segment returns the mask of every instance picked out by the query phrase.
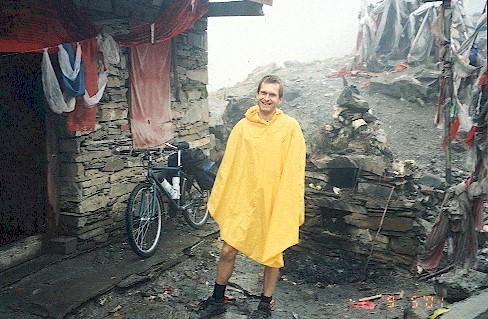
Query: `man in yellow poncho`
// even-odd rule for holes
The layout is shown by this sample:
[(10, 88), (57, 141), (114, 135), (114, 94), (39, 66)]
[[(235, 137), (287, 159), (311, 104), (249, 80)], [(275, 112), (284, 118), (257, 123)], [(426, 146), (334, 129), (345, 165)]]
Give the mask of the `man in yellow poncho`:
[(227, 283), (233, 273), (236, 254), (240, 252), (264, 265), (264, 284), (258, 309), (252, 314), (253, 318), (270, 318), (272, 294), (279, 276), (279, 268), (284, 267), (283, 251), (299, 242), (299, 227), (304, 221), (304, 180), (306, 149), (302, 131), (297, 121), (277, 108), (283, 100), (283, 83), (277, 76), (268, 75), (261, 80), (256, 93), (258, 104), (248, 109), (244, 118), (237, 123), (230, 134), (226, 148), (208, 204), (210, 212), (220, 228), (220, 235), (224, 242), (218, 264), (213, 295), (201, 303), (197, 313), (200, 319), (210, 318), (225, 311), (224, 295)]

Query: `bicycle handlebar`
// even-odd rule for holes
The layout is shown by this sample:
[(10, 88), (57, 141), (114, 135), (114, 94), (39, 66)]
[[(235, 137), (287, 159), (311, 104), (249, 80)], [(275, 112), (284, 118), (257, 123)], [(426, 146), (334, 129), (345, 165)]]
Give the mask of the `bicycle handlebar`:
[(115, 151), (117, 154), (124, 155), (130, 155), (134, 157), (136, 157), (140, 155), (141, 154), (149, 154), (151, 153), (159, 155), (165, 153), (163, 152), (180, 150), (189, 149), (189, 143), (184, 141), (185, 142), (180, 142), (172, 144), (170, 143), (165, 143), (165, 147), (154, 148), (138, 149), (127, 149), (123, 150), (119, 148), (116, 148)]

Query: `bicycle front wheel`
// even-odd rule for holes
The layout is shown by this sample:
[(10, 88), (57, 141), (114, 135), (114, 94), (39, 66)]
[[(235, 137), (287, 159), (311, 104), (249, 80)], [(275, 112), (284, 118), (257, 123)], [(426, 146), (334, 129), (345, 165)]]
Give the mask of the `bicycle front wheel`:
[(162, 217), (164, 213), (164, 202), (159, 194), (150, 183), (141, 183), (134, 188), (129, 197), (126, 213), (126, 229), (129, 243), (134, 252), (141, 257), (146, 258), (152, 256), (159, 245), (162, 231)]
[(186, 222), (193, 228), (196, 229), (201, 229), (206, 223), (209, 217), (209, 212), (207, 206), (208, 199), (210, 194), (210, 190), (204, 190), (199, 187), (196, 181), (193, 181), (184, 191), (184, 195), (185, 205), (188, 205), (186, 209), (182, 212)]

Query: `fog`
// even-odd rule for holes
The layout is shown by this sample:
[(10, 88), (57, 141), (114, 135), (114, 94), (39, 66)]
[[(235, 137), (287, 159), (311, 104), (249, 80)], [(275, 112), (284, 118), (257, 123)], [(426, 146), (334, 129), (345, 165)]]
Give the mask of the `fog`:
[(340, 1), (326, 0), (275, 0), (272, 6), (262, 6), (265, 16), (257, 17), (214, 17), (208, 19), (209, 91), (213, 91), (225, 86), (230, 86), (243, 79), (257, 67), (274, 62), (279, 64), (288, 60), (294, 60), (305, 62), (350, 54), (354, 49), (358, 27), (358, 16), (360, 9), (360, 0), (344, 0)]
[[(359, 23), (358, 17), (361, 6), (361, 0), (274, 0), (272, 6), (263, 6), (264, 16), (256, 17), (213, 17), (208, 19), (209, 92), (227, 86), (231, 86), (247, 77), (256, 67), (274, 62), (280, 64), (288, 60), (293, 60), (304, 62), (348, 55), (354, 52)], [(484, 4), (484, 0), (464, 0), (465, 5), (468, 11), (482, 11)]]

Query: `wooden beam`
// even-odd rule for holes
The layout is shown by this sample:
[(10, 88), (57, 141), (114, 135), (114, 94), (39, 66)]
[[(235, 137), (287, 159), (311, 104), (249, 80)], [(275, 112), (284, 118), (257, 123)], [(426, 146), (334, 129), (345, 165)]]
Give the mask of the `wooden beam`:
[(208, 2), (208, 11), (207, 16), (210, 17), (241, 16), (264, 16), (262, 9), (263, 4), (251, 1), (233, 1), (229, 2)]
[(273, 0), (249, 0), (251, 1), (263, 4), (270, 6), (272, 6), (273, 2)]

